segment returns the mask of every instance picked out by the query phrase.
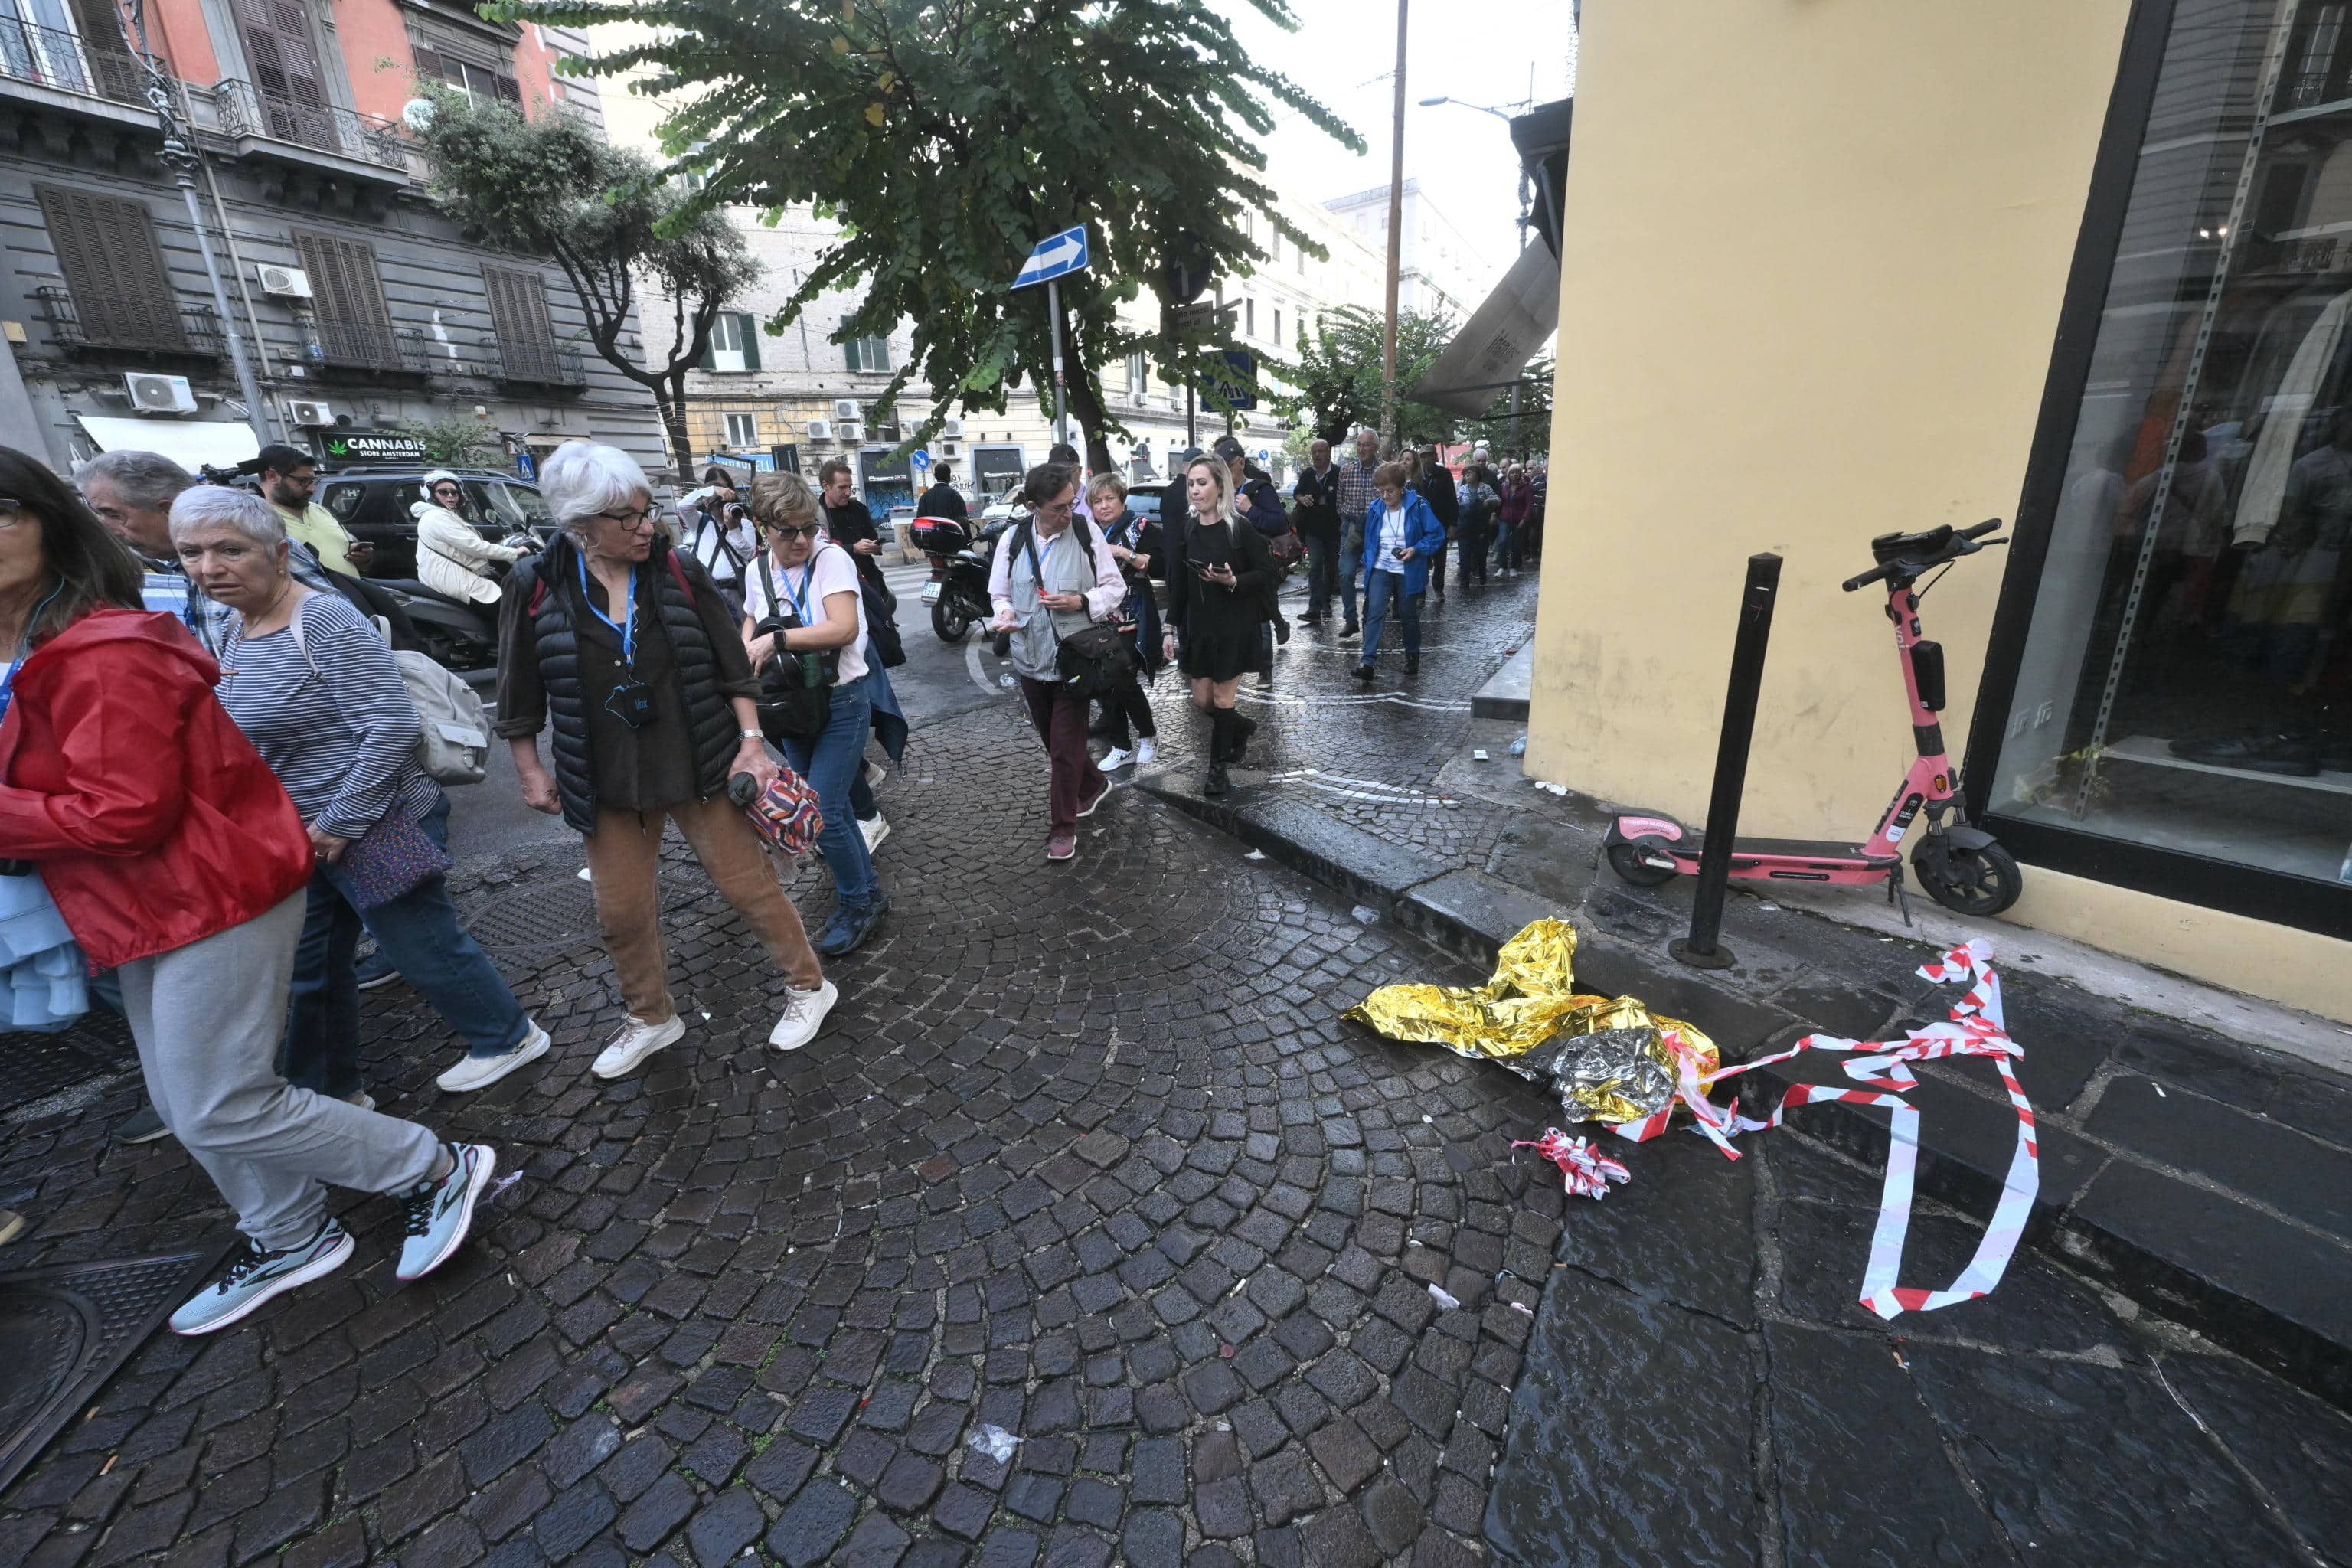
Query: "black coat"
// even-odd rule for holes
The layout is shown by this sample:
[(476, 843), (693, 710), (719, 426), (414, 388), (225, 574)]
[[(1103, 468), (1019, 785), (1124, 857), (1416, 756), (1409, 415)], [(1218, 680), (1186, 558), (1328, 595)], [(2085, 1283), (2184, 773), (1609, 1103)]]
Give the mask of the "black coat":
[(968, 520), (969, 515), (966, 502), (961, 493), (949, 485), (943, 483), (933, 485), (923, 492), (917, 503), (917, 515), (928, 517), (951, 518), (961, 521)]
[(1320, 540), (1335, 545), (1339, 540), (1342, 521), (1339, 505), (1339, 470), (1336, 464), (1319, 477), (1311, 467), (1303, 469), (1294, 488), (1294, 525), (1302, 537)]
[(1130, 510), (1101, 531), (1105, 539), (1148, 557), (1148, 566), (1140, 572), (1123, 563), (1120, 569), (1129, 590), (1121, 613), (1137, 624), (1136, 648), (1147, 677), (1155, 675), (1162, 663), (1161, 622), (1151, 582), (1167, 580), (1163, 530), (1158, 522), (1145, 520)]
[(1418, 488), (1439, 521), (1451, 531), (1460, 523), (1458, 489), (1452, 473), (1442, 463), (1425, 468), (1422, 483)]

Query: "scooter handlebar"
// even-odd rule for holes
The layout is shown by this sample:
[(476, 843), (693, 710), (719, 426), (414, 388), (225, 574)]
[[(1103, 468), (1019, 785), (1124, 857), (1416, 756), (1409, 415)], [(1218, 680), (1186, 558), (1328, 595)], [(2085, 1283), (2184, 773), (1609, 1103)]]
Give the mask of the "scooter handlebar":
[(1983, 548), (1975, 542), (2004, 526), (2002, 520), (1991, 519), (1972, 527), (1951, 532), (1944, 548), (1924, 560), (1911, 562), (1898, 561), (1884, 563), (1869, 571), (1848, 579), (1842, 585), (1844, 592), (1853, 592), (1871, 584), (1885, 580), (1898, 568), (1921, 569), (1942, 563)]
[(1842, 586), (1843, 591), (1851, 593), (1874, 582), (1882, 580), (1887, 574), (1889, 567), (1885, 563), (1865, 573), (1845, 580)]
[(1997, 518), (1990, 520), (1961, 531), (1960, 537), (1970, 539), (1979, 539), (1996, 531), (2004, 525), (2002, 520)]

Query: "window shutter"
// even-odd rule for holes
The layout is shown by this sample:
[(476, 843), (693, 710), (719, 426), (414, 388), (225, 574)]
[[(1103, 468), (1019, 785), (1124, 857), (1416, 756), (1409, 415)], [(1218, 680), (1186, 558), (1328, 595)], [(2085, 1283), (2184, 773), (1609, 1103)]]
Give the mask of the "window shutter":
[(234, 0), (234, 11), (252, 69), (253, 85), (262, 98), (261, 109), (268, 133), (280, 139), (319, 145), (332, 131), (323, 113), (326, 99), (310, 33), (308, 14), (301, 0)]
[(315, 310), (322, 342), (331, 360), (383, 369), (401, 369), (402, 363), (383, 291), (376, 255), (371, 244), (330, 234), (298, 231), (295, 237), (303, 266), (313, 284)]
[(526, 343), (551, 344), (553, 338), (551, 322), (545, 300), (543, 283), (539, 273), (487, 266), (483, 269), (495, 335), (505, 344), (519, 345)]
[(753, 314), (738, 312), (737, 318), (744, 358), (744, 368), (751, 373), (761, 369), (760, 358), (760, 332), (758, 320)]
[(419, 76), (436, 82), (445, 79), (446, 72), (442, 56), (438, 50), (422, 44), (412, 43), (412, 52), (415, 67)]
[(495, 95), (501, 100), (520, 104), (522, 100), (518, 78), (501, 73), (496, 75)]
[(714, 318), (712, 332), (706, 336), (701, 353), (698, 362), (698, 368), (707, 372), (716, 372), (714, 344), (718, 318)]
[(185, 349), (185, 328), (149, 210), (139, 201), (58, 186), (36, 185), (36, 193), (48, 227), (60, 272), (69, 290), (85, 339), (91, 343), (131, 347)]

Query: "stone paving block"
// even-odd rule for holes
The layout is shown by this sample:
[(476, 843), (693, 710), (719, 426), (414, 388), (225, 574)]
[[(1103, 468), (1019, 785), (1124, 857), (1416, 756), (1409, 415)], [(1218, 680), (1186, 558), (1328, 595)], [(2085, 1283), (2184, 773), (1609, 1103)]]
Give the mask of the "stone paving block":
[(2220, 1186), (2252, 1198), (2340, 1240), (2352, 1241), (2352, 1154), (2261, 1117), (2182, 1093), (2165, 1094), (2154, 1079), (2121, 1074), (2108, 1082), (2086, 1123), (2089, 1131), (2158, 1163), (2204, 1177)]
[(2288, 1520), (2314, 1547), (2332, 1561), (2344, 1558), (2347, 1523), (2352, 1520), (2352, 1417), (2234, 1359), (2210, 1355), (2169, 1355), (2161, 1363), (2172, 1387), (2221, 1437), (2258, 1484), (2268, 1489)]
[[(1510, 1485), (1497, 1488), (1487, 1511), (1486, 1534), (1500, 1561), (1534, 1566), (1574, 1560), (1744, 1564), (1759, 1562), (1751, 1439), (1754, 1390), (1742, 1336), (1714, 1319), (1563, 1270), (1547, 1293), (1536, 1333), (1539, 1345), (1510, 1405), (1513, 1448), (1545, 1455), (1548, 1463), (1515, 1468)], [(1589, 1443), (1579, 1435), (1594, 1431), (1643, 1435), (1640, 1444)]]
[(2157, 1541), (2175, 1562), (2286, 1562), (2294, 1549), (2236, 1471), (2142, 1366), (2105, 1367), (2077, 1361), (1996, 1356), (1956, 1346), (1914, 1344), (1909, 1354), (1925, 1403), (1953, 1439), (1962, 1462), (2018, 1552), (2025, 1542), (2054, 1562), (2129, 1561)]

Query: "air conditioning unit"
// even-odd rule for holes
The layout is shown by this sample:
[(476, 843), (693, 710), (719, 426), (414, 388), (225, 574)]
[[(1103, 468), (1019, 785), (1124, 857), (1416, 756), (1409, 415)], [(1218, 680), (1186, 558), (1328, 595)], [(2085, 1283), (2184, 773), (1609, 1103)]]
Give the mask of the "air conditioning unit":
[(257, 269), (264, 293), (278, 297), (307, 300), (313, 297), (313, 290), (306, 272), (299, 268), (262, 263)]
[(131, 374), (124, 376), (126, 391), (133, 409), (141, 414), (156, 413), (184, 414), (195, 412), (199, 406), (190, 381), (186, 376), (147, 374)]
[(959, 454), (959, 446), (954, 440), (942, 442), (941, 456), (947, 458), (955, 458)]
[(843, 422), (837, 426), (839, 439), (845, 443), (856, 443), (864, 440), (864, 432), (862, 425), (853, 422)]
[(939, 434), (944, 438), (950, 441), (961, 439), (963, 435), (963, 421), (959, 418), (950, 418), (943, 421)]
[(831, 422), (822, 419), (810, 419), (805, 426), (806, 438), (813, 442), (831, 441), (834, 437), (834, 428)]
[(336, 424), (336, 415), (331, 405), (320, 401), (292, 400), (282, 405), (289, 425), (302, 428), (330, 427)]
[(833, 403), (834, 416), (836, 420), (855, 423), (861, 418), (861, 406), (853, 399), (837, 399)]

